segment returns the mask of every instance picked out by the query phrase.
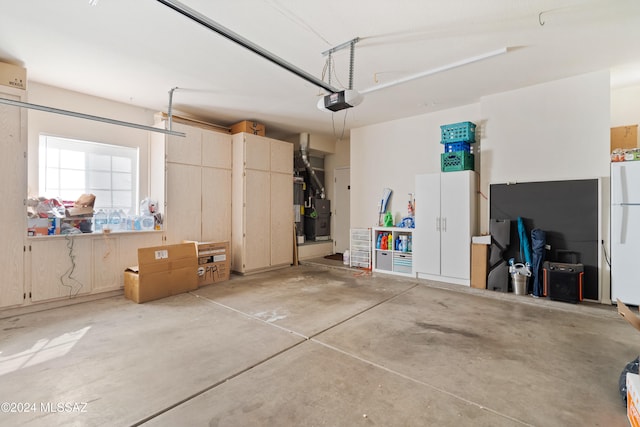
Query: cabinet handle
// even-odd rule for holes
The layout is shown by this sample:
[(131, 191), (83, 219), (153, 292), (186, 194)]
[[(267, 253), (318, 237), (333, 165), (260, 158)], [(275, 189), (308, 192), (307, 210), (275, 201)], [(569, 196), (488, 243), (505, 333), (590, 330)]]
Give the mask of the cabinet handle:
[(440, 231), (440, 217), (437, 217), (435, 218), (436, 222), (436, 231)]
[(442, 218), (442, 231), (445, 232), (447, 231), (447, 221), (446, 217), (444, 218)]

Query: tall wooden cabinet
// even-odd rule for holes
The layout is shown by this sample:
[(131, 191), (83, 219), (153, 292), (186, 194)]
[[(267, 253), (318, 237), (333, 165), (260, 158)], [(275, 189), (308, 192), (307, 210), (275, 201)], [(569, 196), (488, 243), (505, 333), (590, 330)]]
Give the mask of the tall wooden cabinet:
[(477, 174), (473, 171), (452, 172), (420, 175), (416, 176), (415, 187), (416, 210), (415, 217), (416, 228), (413, 234), (414, 270), (419, 278), (432, 279), (470, 286), (471, 248), (471, 238), (477, 231)]
[(287, 266), (291, 264), (293, 257), (293, 144), (256, 135), (244, 133), (233, 134), (232, 219), (232, 270), (245, 274)]
[[(25, 247), (24, 243), (26, 226), (25, 198), (27, 186), (27, 161), (26, 157), (27, 147), (27, 115), (25, 109), (1, 104), (0, 109), (0, 144), (2, 148), (2, 154), (0, 158), (0, 175), (3, 184), (2, 199), (3, 206), (0, 224), (0, 233), (3, 242), (0, 246), (0, 264), (2, 275), (0, 282), (0, 308), (22, 304), (25, 298), (24, 270)], [(25, 101), (25, 91), (8, 87), (0, 86), (0, 97), (18, 101)]]
[[(165, 218), (164, 227), (166, 244), (174, 244), (187, 240), (220, 242), (231, 241), (231, 180), (232, 158), (231, 135), (208, 128), (205, 124), (174, 121), (171, 126), (173, 130), (186, 133), (186, 137), (156, 134), (152, 138), (152, 164), (165, 168), (151, 171), (152, 180), (151, 191), (152, 197), (159, 198)], [(161, 119), (160, 126), (167, 127), (167, 122)]]

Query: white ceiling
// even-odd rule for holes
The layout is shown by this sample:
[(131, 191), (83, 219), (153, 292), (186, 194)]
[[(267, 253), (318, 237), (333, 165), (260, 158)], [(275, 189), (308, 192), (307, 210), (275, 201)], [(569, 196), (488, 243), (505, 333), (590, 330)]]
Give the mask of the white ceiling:
[[(172, 103), (175, 112), (226, 126), (246, 118), (266, 123), (268, 134), (280, 136), (302, 132), (339, 135), (345, 129), (477, 102), (482, 96), (589, 72), (611, 68), (614, 86), (640, 83), (640, 1), (636, 0), (348, 0), (301, 1), (297, 0), (182, 0), (182, 3), (321, 80), (327, 58), (321, 53), (359, 36), (355, 51), (354, 89), (361, 90), (505, 47), (508, 53), (367, 94), (360, 106), (336, 113), (318, 110), (316, 104), (323, 90), (192, 21), (156, 0), (98, 0), (95, 6), (88, 0), (0, 0), (0, 60), (26, 66), (29, 80), (160, 111), (167, 111), (170, 89), (177, 86)], [(348, 86), (349, 49), (335, 53), (332, 86)]]

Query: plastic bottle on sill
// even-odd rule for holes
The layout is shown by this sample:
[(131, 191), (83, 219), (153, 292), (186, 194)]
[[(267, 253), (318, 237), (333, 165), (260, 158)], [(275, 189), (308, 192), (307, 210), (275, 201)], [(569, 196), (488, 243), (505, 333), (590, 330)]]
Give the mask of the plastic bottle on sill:
[(122, 229), (122, 217), (119, 211), (117, 210), (112, 210), (109, 214), (108, 218), (108, 222), (111, 230), (114, 231), (118, 231)]
[(108, 223), (108, 219), (107, 214), (103, 211), (105, 210), (100, 209), (94, 216), (94, 231), (97, 232), (101, 232), (105, 229), (105, 225)]

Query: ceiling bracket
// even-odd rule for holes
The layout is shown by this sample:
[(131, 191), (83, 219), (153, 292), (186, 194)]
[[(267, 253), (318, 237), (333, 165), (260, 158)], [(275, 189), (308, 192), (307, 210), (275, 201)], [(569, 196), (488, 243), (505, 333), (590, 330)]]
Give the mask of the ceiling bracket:
[(167, 112), (168, 118), (168, 128), (171, 132), (172, 130), (172, 111), (173, 95), (174, 91), (178, 89), (178, 87), (174, 87), (169, 91), (169, 95), (168, 114)]
[(353, 46), (356, 43), (360, 41), (360, 37), (356, 37), (346, 42), (340, 44), (332, 48), (322, 52), (322, 55), (325, 56), (330, 55), (334, 53), (347, 47)]

